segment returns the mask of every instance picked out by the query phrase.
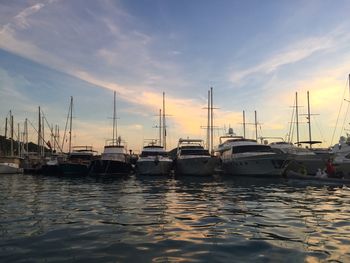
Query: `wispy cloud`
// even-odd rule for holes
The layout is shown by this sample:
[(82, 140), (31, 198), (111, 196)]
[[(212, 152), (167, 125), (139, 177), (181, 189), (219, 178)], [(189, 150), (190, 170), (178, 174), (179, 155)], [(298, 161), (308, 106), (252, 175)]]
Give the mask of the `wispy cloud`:
[[(314, 54), (320, 52), (332, 49), (335, 45), (339, 45), (339, 42), (344, 42), (344, 36), (345, 32), (339, 29), (337, 29), (324, 36), (318, 37), (312, 37), (305, 39), (296, 41), (295, 43), (289, 45), (285, 48), (280, 51), (273, 53), (271, 57), (266, 59), (266, 61), (249, 68), (241, 70), (236, 70), (230, 73), (229, 78), (234, 84), (254, 74), (267, 74), (278, 70), (283, 66), (299, 62), (308, 58)], [(340, 36), (342, 36), (342, 40), (338, 41)], [(346, 34), (348, 39), (348, 34)]]
[(16, 25), (22, 28), (27, 28), (29, 25), (27, 18), (34, 14), (44, 7), (45, 5), (42, 3), (37, 3), (25, 9), (18, 14), (14, 17), (14, 21)]

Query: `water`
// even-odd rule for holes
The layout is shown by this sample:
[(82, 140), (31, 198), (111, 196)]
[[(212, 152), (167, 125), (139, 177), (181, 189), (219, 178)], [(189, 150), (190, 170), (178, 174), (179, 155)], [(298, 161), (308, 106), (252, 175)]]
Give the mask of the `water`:
[(133, 175), (120, 178), (66, 178), (23, 175), (0, 175), (0, 262), (350, 262), (350, 189), (346, 186), (326, 186), (318, 184), (300, 183), (269, 179), (247, 179), (216, 176), (204, 178), (192, 177), (140, 177)]

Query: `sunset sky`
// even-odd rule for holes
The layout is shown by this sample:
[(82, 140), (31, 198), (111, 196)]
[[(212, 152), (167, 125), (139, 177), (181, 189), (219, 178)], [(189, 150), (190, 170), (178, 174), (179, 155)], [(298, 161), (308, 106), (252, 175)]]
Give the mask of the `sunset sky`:
[[(310, 103), (312, 114), (312, 139), (323, 141), (322, 147), (336, 143), (349, 127), (349, 121), (346, 117), (347, 103), (344, 98), (349, 99), (348, 76), (350, 72), (350, 1), (304, 1), (250, 0), (246, 1), (224, 0), (216, 1), (190, 0), (75, 0), (19, 1), (1, 0), (0, 8), (0, 134), (4, 134), (6, 117), (11, 109), (16, 123), (22, 126), (26, 117), (36, 128), (38, 105), (42, 108), (46, 118), (50, 124), (58, 124), (63, 135), (71, 95), (74, 99), (73, 145), (92, 145), (101, 152), (106, 139), (112, 137), (113, 91), (117, 91), (118, 134), (126, 141), (129, 148), (139, 152), (145, 139), (158, 138), (158, 113), (162, 105), (162, 93), (165, 91), (167, 120), (168, 149), (175, 147), (180, 137), (206, 138), (206, 131), (202, 128), (207, 122), (207, 92), (213, 86), (214, 106), (215, 141), (231, 126), (237, 135), (242, 135), (242, 110), (246, 113), (247, 122), (254, 123), (254, 110), (258, 111), (259, 136), (272, 136), (285, 137), (289, 130), (295, 95), (298, 91), (300, 114), (307, 113), (307, 91), (310, 91)], [(300, 115), (301, 140), (309, 140), (305, 116)], [(252, 138), (256, 135), (252, 125), (247, 125), (247, 137)], [(30, 125), (30, 139), (35, 142), (35, 132)]]

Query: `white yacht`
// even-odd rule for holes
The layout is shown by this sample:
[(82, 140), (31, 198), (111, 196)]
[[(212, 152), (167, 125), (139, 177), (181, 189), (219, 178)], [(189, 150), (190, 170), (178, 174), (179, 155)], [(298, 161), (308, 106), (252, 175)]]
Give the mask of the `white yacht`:
[(317, 154), (309, 149), (307, 148), (298, 147), (292, 144), (287, 142), (282, 141), (280, 142), (273, 142), (269, 144), (274, 151), (278, 153), (283, 153), (287, 155), (287, 163), (291, 162), (295, 162), (303, 167), (308, 175), (315, 175), (319, 169), (324, 169), (326, 165), (327, 158), (325, 155)]
[(334, 145), (331, 149), (332, 163), (335, 167), (336, 173), (340, 174), (345, 177), (348, 178), (350, 177), (350, 135), (348, 134), (347, 133), (347, 137), (343, 136), (340, 137), (339, 142), (339, 143)]
[(18, 174), (23, 173), (23, 168), (20, 167), (21, 161), (21, 159), (17, 157), (0, 157), (0, 174)]
[(143, 149), (136, 163), (136, 172), (141, 175), (167, 175), (171, 172), (173, 165), (173, 160), (169, 157), (167, 153), (162, 146), (156, 145), (152, 142), (148, 145), (143, 147)]
[(286, 156), (285, 154), (276, 154), (269, 145), (258, 144), (256, 140), (246, 139), (241, 136), (230, 135), (220, 136), (220, 143), (215, 150), (221, 160), (223, 172), (230, 175), (259, 176), (278, 176), (282, 174), (282, 168), (285, 162)]
[(208, 150), (204, 149), (203, 144), (204, 144), (203, 140), (199, 139), (179, 139), (176, 158), (175, 161), (175, 173), (178, 175), (197, 175), (202, 176), (213, 175), (214, 171), (218, 164), (218, 158), (210, 155)]

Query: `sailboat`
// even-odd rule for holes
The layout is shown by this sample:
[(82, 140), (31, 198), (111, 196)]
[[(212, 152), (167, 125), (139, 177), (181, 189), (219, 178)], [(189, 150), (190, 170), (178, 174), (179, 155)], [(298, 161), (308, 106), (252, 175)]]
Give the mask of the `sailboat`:
[[(21, 168), (22, 160), (22, 158), (20, 158), (14, 155), (13, 142), (14, 144), (13, 137), (13, 116), (10, 110), (10, 118), (11, 134), (10, 143), (11, 141), (11, 146), (10, 155), (8, 156), (3, 155), (5, 156), (0, 155), (0, 174), (16, 174), (23, 173), (23, 168)], [(7, 123), (7, 117), (6, 119), (6, 125)], [(5, 137), (6, 139), (6, 134)]]
[(113, 130), (112, 139), (106, 141), (103, 152), (100, 159), (93, 160), (90, 167), (89, 174), (94, 175), (115, 175), (126, 174), (130, 173), (132, 168), (130, 160), (130, 155), (129, 155), (125, 146), (122, 141), (121, 137), (117, 135), (116, 109), (116, 92), (114, 92), (114, 101), (113, 124)]
[(92, 146), (76, 146), (72, 147), (71, 143), (72, 129), (72, 124), (73, 102), (73, 97), (71, 97), (70, 110), (70, 119), (69, 142), (69, 153), (66, 161), (58, 164), (59, 171), (62, 175), (67, 176), (83, 176), (88, 175), (90, 165), (95, 156), (96, 151), (92, 150)]
[[(295, 94), (295, 118), (297, 141), (294, 146), (291, 142), (274, 142), (269, 144), (275, 152), (279, 153), (283, 153), (287, 155), (285, 166), (285, 171), (289, 169), (296, 170), (300, 170), (309, 175), (316, 175), (319, 170), (324, 168), (329, 155), (325, 153), (319, 154), (313, 150), (312, 146), (315, 144), (321, 143), (321, 141), (312, 140), (311, 135), (311, 117), (310, 106), (309, 91), (307, 91), (307, 97), (308, 111), (306, 115), (309, 131), (309, 141), (299, 141), (299, 122), (298, 115), (299, 117), (298, 108), (298, 93)], [(309, 147), (303, 148), (300, 144), (309, 144)], [(292, 124), (295, 122), (291, 122), (291, 126)], [(293, 113), (294, 116), (294, 110)]]

